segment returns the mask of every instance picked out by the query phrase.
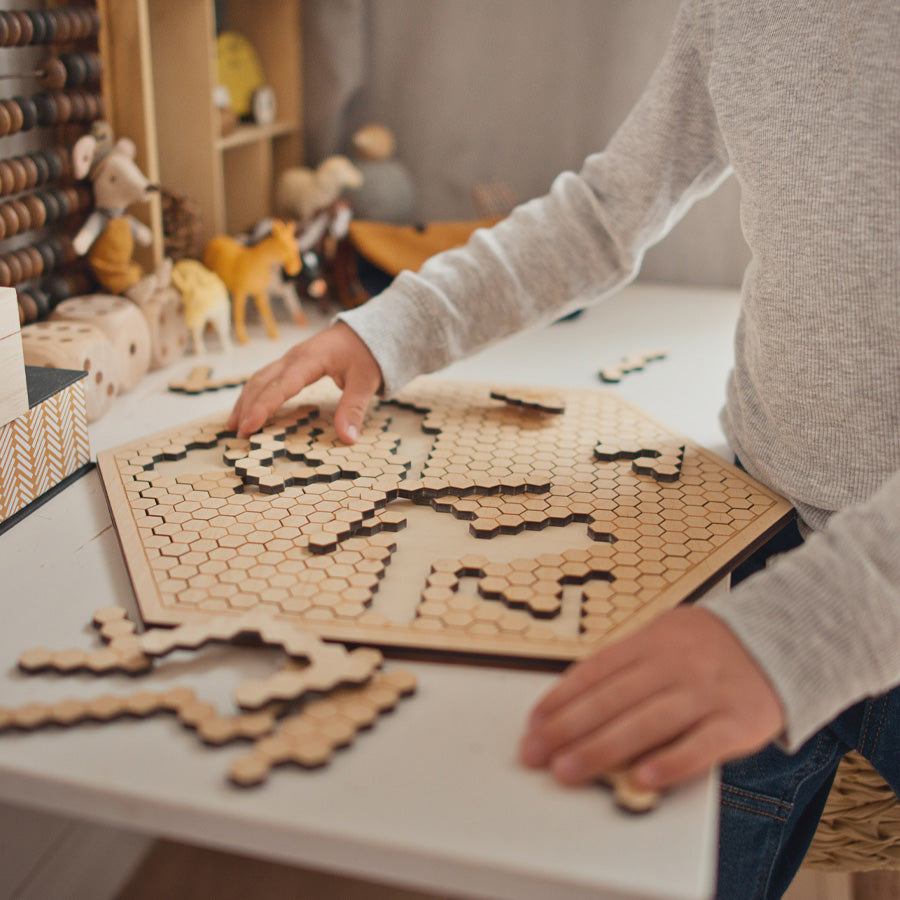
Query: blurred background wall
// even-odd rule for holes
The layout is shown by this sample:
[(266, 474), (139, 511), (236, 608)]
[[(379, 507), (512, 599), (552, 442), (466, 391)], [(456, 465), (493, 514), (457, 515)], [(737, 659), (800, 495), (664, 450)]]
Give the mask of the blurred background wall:
[[(314, 164), (329, 153), (346, 152), (354, 129), (373, 120), (390, 126), (398, 141), (398, 154), (415, 177), (418, 221), (474, 217), (471, 188), (479, 182), (506, 182), (520, 201), (544, 193), (560, 170), (578, 168), (586, 155), (602, 148), (642, 91), (664, 49), (679, 3), (675, 0), (304, 0), (304, 107), (307, 161)], [(712, 197), (699, 203), (665, 240), (647, 254), (641, 278), (676, 283), (736, 286), (749, 256), (739, 229), (737, 185), (733, 177)]]

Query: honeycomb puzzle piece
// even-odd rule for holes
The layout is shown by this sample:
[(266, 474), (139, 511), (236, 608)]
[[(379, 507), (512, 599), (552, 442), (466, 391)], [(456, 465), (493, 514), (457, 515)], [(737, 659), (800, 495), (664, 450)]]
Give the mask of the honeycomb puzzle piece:
[(561, 397), (544, 391), (531, 391), (521, 390), (513, 392), (495, 390), (490, 392), (490, 398), (502, 401), (514, 406), (520, 406), (530, 410), (552, 414), (562, 414), (565, 410), (565, 404)]
[(606, 383), (618, 383), (627, 374), (642, 370), (650, 362), (665, 359), (667, 354), (664, 350), (654, 350), (642, 353), (632, 354), (623, 357), (616, 363), (602, 368), (598, 374), (599, 378)]
[(169, 391), (191, 394), (197, 394), (205, 392), (240, 386), (247, 382), (247, 376), (234, 376), (229, 378), (217, 379), (212, 379), (212, 368), (208, 366), (194, 366), (186, 379), (170, 381), (168, 385)]
[(248, 754), (234, 761), (228, 771), (232, 782), (245, 788), (264, 783), (273, 767), (292, 762), (304, 768), (316, 768), (327, 764), (336, 750), (352, 743), (360, 730), (371, 727), (382, 713), (394, 709), (400, 698), (411, 694), (416, 688), (415, 676), (403, 670), (378, 673), (369, 683), (359, 687), (345, 687), (324, 698), (307, 702), (298, 714), (284, 718), (277, 731), (257, 742)]

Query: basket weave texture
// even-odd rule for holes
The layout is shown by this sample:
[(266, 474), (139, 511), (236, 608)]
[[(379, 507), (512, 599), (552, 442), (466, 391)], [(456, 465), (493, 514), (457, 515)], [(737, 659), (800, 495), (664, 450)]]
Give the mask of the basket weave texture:
[(860, 872), (884, 869), (900, 870), (900, 801), (889, 786), (863, 757), (851, 751), (841, 762), (820, 823), (803, 865), (815, 869), (848, 872)]

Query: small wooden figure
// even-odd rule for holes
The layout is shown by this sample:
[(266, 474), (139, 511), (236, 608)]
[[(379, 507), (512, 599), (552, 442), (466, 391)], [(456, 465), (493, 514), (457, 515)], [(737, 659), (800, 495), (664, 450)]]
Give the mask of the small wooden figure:
[(239, 342), (248, 343), (245, 321), (247, 299), (253, 297), (270, 339), (278, 338), (278, 330), (271, 311), (268, 293), (272, 265), (278, 262), (289, 276), (298, 275), (301, 265), (294, 224), (273, 220), (271, 235), (252, 247), (245, 246), (233, 238), (226, 236), (215, 237), (208, 243), (204, 252), (204, 265), (218, 275), (225, 284), (232, 296), (235, 333)]
[(183, 259), (174, 264), (172, 272), (172, 283), (180, 291), (184, 305), (186, 323), (192, 339), (194, 354), (205, 352), (204, 334), (207, 324), (211, 324), (216, 332), (223, 350), (231, 348), (230, 329), (231, 310), (227, 286), (219, 276), (198, 261), (191, 259)]

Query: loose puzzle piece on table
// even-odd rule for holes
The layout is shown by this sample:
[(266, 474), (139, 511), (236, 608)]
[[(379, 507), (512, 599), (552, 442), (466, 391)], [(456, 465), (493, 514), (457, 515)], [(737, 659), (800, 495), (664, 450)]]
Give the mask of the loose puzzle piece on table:
[(600, 380), (606, 383), (618, 383), (627, 374), (643, 370), (647, 363), (665, 358), (667, 354), (661, 350), (654, 350), (641, 353), (631, 354), (623, 357), (616, 363), (603, 367), (598, 374)]
[[(99, 651), (31, 649), (20, 655), (19, 667), (29, 674), (53, 669), (63, 675), (82, 670), (97, 674), (121, 669), (135, 675), (148, 673), (153, 660), (178, 649), (197, 650), (209, 642), (251, 637), (283, 648), (291, 659), (263, 686), (283, 681), (277, 703), (261, 696), (256, 682), (244, 682), (236, 691), (237, 704), (254, 708), (257, 712), (221, 715), (213, 704), (201, 701), (189, 686), (177, 686), (157, 691), (141, 690), (128, 694), (107, 694), (90, 698), (71, 698), (51, 704), (31, 703), (18, 707), (0, 707), (0, 731), (30, 731), (50, 725), (71, 726), (87, 722), (104, 723), (125, 717), (146, 718), (161, 712), (173, 713), (183, 727), (193, 730), (204, 743), (216, 746), (242, 739), (255, 742), (251, 752), (233, 763), (228, 777), (237, 785), (248, 786), (263, 783), (272, 767), (290, 761), (307, 768), (325, 765), (336, 750), (350, 745), (360, 730), (371, 727), (380, 714), (392, 710), (400, 699), (415, 691), (416, 677), (402, 670), (378, 672), (383, 657), (376, 649), (360, 648), (350, 651), (338, 644), (326, 644), (315, 636), (256, 612), (237, 617), (213, 616), (169, 630), (150, 630), (139, 636), (121, 607), (109, 607), (96, 611), (93, 622), (110, 648), (117, 645), (143, 664), (124, 665), (114, 654), (102, 658)], [(302, 705), (289, 702), (304, 698)], [(242, 694), (252, 700), (243, 704)]]
[(100, 469), (143, 619), (151, 624), (173, 624), (258, 609), (331, 639), (388, 647), (561, 661), (582, 656), (598, 643), (620, 635), (706, 588), (791, 516), (790, 504), (714, 454), (687, 441), (609, 391), (560, 390), (553, 415), (531, 405), (535, 389), (448, 382), (422, 378), (371, 413), (361, 439), (351, 447), (339, 443), (331, 424), (338, 391), (324, 381), (301, 394), (302, 404), (285, 408), (258, 434), (241, 441), (226, 429), (227, 412), (100, 453)]
[(228, 378), (212, 379), (212, 368), (208, 366), (196, 366), (190, 372), (187, 378), (182, 380), (174, 380), (168, 383), (169, 390), (182, 393), (195, 394), (243, 385), (247, 380), (247, 376), (235, 376)]

